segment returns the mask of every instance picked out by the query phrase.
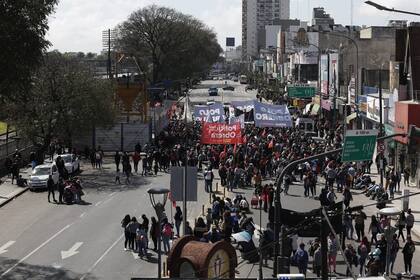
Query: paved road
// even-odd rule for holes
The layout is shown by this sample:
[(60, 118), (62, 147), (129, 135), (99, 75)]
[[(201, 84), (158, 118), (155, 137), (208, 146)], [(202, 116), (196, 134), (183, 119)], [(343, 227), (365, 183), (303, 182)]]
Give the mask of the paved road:
[[(0, 230), (0, 279), (127, 279), (133, 276), (153, 277), (157, 275), (156, 255), (152, 255), (150, 263), (137, 258), (130, 252), (123, 251), (123, 237), (120, 222), (126, 213), (138, 217), (145, 213), (148, 217), (156, 215), (151, 207), (146, 190), (153, 186), (167, 186), (169, 182), (169, 175), (159, 173), (157, 177), (147, 177), (135, 176), (130, 185), (114, 185), (113, 167), (108, 164), (103, 171), (93, 170), (89, 167), (84, 167), (84, 171), (81, 175), (85, 185), (85, 197), (86, 205), (60, 205), (48, 203), (46, 192), (27, 192), (17, 199), (0, 209), (0, 219), (2, 223)], [(188, 203), (188, 212), (196, 215), (201, 212), (202, 203), (198, 202)], [(200, 192), (200, 201), (208, 201), (208, 195)], [(72, 252), (64, 252), (64, 260), (61, 251), (67, 251), (73, 247), (75, 254), (71, 256)], [(171, 217), (170, 207), (168, 202), (167, 213)], [(192, 225), (195, 217), (191, 218)]]
[[(211, 100), (220, 102), (225, 103), (229, 103), (235, 101), (252, 100), (256, 98), (256, 90), (253, 90), (245, 92), (246, 85), (235, 82), (226, 79), (227, 85), (231, 85), (236, 89), (233, 91), (224, 90), (222, 89), (225, 85), (225, 80), (206, 80), (196, 87), (198, 89), (193, 89), (190, 94), (190, 102), (193, 104), (206, 104), (207, 101)], [(208, 91), (209, 87), (217, 87), (219, 91), (218, 96), (209, 96)]]

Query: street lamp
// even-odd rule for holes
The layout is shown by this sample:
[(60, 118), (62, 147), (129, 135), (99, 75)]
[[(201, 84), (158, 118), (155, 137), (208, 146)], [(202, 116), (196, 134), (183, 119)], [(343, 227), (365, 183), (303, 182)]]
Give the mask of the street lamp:
[(379, 4), (372, 1), (365, 1), (365, 3), (376, 8), (376, 9), (386, 11), (392, 12), (401, 13), (407, 14), (420, 16), (420, 13), (416, 13), (407, 11), (397, 10), (393, 8), (389, 8), (385, 6)]
[(159, 229), (158, 232), (158, 279), (161, 279), (161, 222), (165, 217), (166, 219), (165, 210), (165, 206), (170, 190), (165, 188), (151, 188), (147, 190), (147, 191), (149, 195), (152, 206), (155, 210), (158, 220)]

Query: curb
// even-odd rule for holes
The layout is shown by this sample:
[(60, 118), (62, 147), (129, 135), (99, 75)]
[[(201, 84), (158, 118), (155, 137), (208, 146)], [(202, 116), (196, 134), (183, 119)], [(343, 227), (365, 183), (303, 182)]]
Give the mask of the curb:
[(30, 189), (28, 188), (23, 188), (22, 190), (18, 192), (14, 195), (6, 200), (0, 203), (0, 208), (7, 204), (14, 199), (24, 193)]

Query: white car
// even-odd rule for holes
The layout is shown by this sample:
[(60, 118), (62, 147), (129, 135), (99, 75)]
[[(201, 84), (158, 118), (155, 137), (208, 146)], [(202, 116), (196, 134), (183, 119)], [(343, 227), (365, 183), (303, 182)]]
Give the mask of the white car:
[(59, 180), (59, 175), (58, 170), (55, 164), (42, 164), (44, 165), (39, 165), (34, 168), (32, 172), (28, 181), (28, 185), (31, 191), (32, 190), (40, 188), (47, 188), (47, 181), (49, 177), (49, 175), (52, 175), (53, 180), (55, 184), (57, 184)]
[(69, 175), (80, 170), (80, 161), (77, 155), (73, 154), (60, 154), (62, 155), (58, 155), (64, 160), (65, 167)]

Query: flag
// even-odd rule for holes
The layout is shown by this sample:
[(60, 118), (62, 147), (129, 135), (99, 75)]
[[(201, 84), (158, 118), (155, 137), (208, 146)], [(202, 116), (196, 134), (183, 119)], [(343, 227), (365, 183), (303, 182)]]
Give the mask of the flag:
[(263, 133), (262, 131), (261, 137), (265, 137), (266, 133), (266, 129), (264, 127)]
[(173, 208), (176, 208), (176, 201), (174, 200), (173, 199), (171, 192), (169, 192), (168, 197), (169, 199), (172, 203)]
[(236, 152), (237, 144), (235, 142), (233, 153), (236, 154)]
[(245, 145), (247, 143), (247, 139), (245, 134), (243, 137), (243, 141), (242, 141)]
[(269, 142), (268, 147), (270, 149), (272, 149), (274, 146), (274, 139), (273, 139)]

